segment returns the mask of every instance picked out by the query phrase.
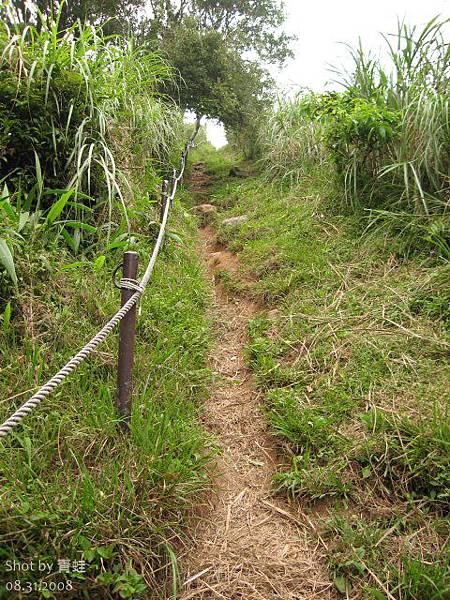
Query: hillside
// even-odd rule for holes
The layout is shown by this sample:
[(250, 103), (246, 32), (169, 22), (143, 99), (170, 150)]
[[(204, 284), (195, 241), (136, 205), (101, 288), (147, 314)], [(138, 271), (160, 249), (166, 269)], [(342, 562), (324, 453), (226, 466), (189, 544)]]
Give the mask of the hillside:
[[(449, 22), (435, 17), (420, 29), (399, 21), (397, 33), (387, 38), (385, 61), (359, 47), (350, 51), (351, 70), (339, 75), (340, 90), (279, 94), (267, 64), (286, 64), (294, 40), (285, 28), (285, 9), (279, 0), (259, 2), (127, 1), (38, 0), (0, 5), (0, 598), (243, 600), (449, 600), (450, 398), (450, 270), (450, 54), (446, 40)], [(222, 122), (229, 143), (219, 151), (208, 142), (204, 117)], [(127, 272), (126, 261), (139, 258), (138, 274)]]

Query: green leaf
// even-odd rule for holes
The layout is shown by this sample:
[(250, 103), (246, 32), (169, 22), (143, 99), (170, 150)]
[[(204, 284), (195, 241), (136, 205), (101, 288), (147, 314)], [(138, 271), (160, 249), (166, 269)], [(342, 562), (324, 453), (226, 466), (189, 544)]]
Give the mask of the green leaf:
[(106, 585), (110, 585), (114, 583), (115, 583), (116, 578), (114, 574), (107, 571), (97, 576), (96, 581), (101, 584)]
[(371, 587), (369, 588), (368, 588), (366, 592), (368, 595), (367, 597), (372, 599), (373, 600), (386, 600), (386, 596), (379, 590), (375, 588)]
[(17, 288), (18, 282), (14, 262), (13, 256), (5, 240), (0, 237), (0, 262), (6, 270), (6, 271), (13, 282), (15, 287)]
[(81, 533), (78, 537), (78, 542), (80, 546), (82, 549), (83, 550), (91, 549), (92, 545), (89, 539), (84, 536)]
[(90, 563), (91, 562), (95, 559), (96, 555), (96, 552), (93, 550), (91, 549), (87, 549), (83, 551), (83, 555), (86, 561)]
[(7, 198), (9, 198), (10, 195), (9, 190), (6, 183), (5, 183), (2, 191), (0, 199), (3, 200)]
[(53, 224), (63, 224), (67, 227), (70, 227), (76, 229), (81, 229), (89, 232), (94, 233), (97, 231), (97, 227), (82, 222), (80, 221), (69, 220), (65, 221), (58, 221)]
[(334, 584), (336, 588), (340, 593), (344, 595), (351, 591), (351, 585), (350, 583), (345, 577), (341, 576), (336, 576), (334, 579)]
[(62, 271), (67, 271), (86, 266), (86, 264), (85, 262), (77, 261), (78, 262), (74, 262), (63, 265), (61, 268)]
[(106, 258), (106, 256), (104, 255), (100, 255), (100, 256), (96, 258), (93, 264), (93, 267), (94, 271), (98, 272), (99, 271), (103, 268)]
[(96, 550), (99, 556), (100, 556), (105, 559), (108, 559), (112, 557), (114, 549), (114, 545), (113, 544), (111, 545), (98, 547)]
[(167, 231), (166, 234), (167, 237), (172, 239), (178, 243), (182, 245), (183, 243), (183, 241), (181, 237), (177, 234), (173, 232)]
[(38, 199), (39, 201), (42, 195), (44, 182), (40, 161), (38, 154), (34, 150), (35, 160), (36, 176), (37, 184), (36, 182), (38, 193)]
[(19, 216), (18, 231), (20, 232), (25, 226), (29, 220), (30, 216), (30, 213), (28, 212), (21, 212)]
[(114, 250), (112, 249), (124, 248), (128, 246), (128, 242), (126, 241), (115, 241), (117, 242), (113, 242), (107, 245), (105, 249), (107, 251)]
[(5, 308), (3, 315), (3, 330), (6, 335), (7, 332), (8, 334), (11, 317), (11, 302), (8, 302), (8, 303)]
[(0, 207), (4, 209), (10, 219), (14, 221), (17, 221), (17, 216), (15, 211), (11, 205), (8, 199), (2, 199), (0, 206)]
[(77, 249), (76, 246), (75, 242), (71, 235), (69, 234), (67, 230), (63, 228), (61, 232), (61, 233), (70, 249), (75, 253)]
[(47, 215), (46, 223), (52, 225), (57, 218), (59, 216), (66, 205), (70, 198), (73, 194), (73, 190), (69, 190), (63, 194), (52, 206), (49, 211)]
[[(90, 213), (94, 212), (94, 210), (88, 206), (79, 202), (71, 201), (67, 203), (70, 206), (78, 209), (84, 211), (90, 212)], [(89, 198), (91, 197), (86, 197)]]

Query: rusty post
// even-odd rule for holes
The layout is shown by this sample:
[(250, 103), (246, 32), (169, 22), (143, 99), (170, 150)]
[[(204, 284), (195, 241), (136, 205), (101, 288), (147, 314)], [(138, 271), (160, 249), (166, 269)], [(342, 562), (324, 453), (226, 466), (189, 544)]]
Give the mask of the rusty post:
[(161, 198), (160, 203), (160, 223), (162, 223), (167, 200), (168, 196), (168, 187), (169, 183), (168, 180), (164, 180), (162, 186)]
[[(124, 426), (131, 416), (132, 396), (132, 374), (134, 358), (135, 333), (136, 329), (136, 304), (122, 320), (120, 324), (118, 365), (118, 380), (117, 403), (119, 415), (124, 418)], [(124, 278), (136, 279), (138, 270), (138, 253), (131, 251), (126, 251), (123, 256), (122, 274)], [(132, 290), (122, 288), (121, 293), (121, 307), (127, 302), (135, 292)]]

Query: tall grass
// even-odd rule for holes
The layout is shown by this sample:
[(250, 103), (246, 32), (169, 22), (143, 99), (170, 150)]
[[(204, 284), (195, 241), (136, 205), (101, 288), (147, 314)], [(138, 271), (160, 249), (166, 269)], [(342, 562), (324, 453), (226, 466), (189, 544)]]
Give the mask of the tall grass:
[(312, 164), (317, 164), (321, 166), (325, 163), (327, 156), (321, 140), (321, 125), (305, 115), (305, 101), (300, 97), (279, 101), (277, 109), (270, 117), (267, 128), (263, 131), (263, 142), (262, 146), (263, 162), (272, 176), (280, 176), (294, 183), (298, 182), (301, 177)]
[(338, 73), (345, 92), (337, 93), (300, 95), (292, 100), (282, 101), (262, 134), (265, 146), (263, 161), (271, 175), (297, 180), (312, 166), (331, 162), (344, 187), (346, 204), (352, 210), (370, 209), (371, 223), (382, 222), (402, 234), (411, 246), (421, 245), (424, 240), (433, 244), (435, 251), (447, 259), (450, 255), (448, 213), (450, 194), (450, 121), (449, 116), (450, 76), (450, 52), (444, 36), (448, 33), (449, 22), (433, 19), (422, 30), (399, 23), (397, 35), (384, 36), (388, 51), (387, 64), (365, 52), (361, 45), (351, 52), (353, 67), (350, 73)]
[(400, 23), (396, 36), (383, 36), (389, 51), (390, 66), (386, 67), (378, 60), (368, 58), (361, 46), (352, 55), (354, 66), (353, 79), (344, 80), (345, 87), (363, 97), (398, 112), (400, 119), (395, 142), (386, 149), (378, 167), (380, 178), (389, 181), (396, 196), (408, 206), (416, 204), (417, 209), (426, 213), (433, 209), (433, 204), (440, 201), (442, 192), (448, 185), (450, 161), (450, 124), (449, 117), (450, 71), (450, 52), (444, 34), (448, 32), (449, 21), (439, 21), (435, 17), (422, 30)]
[[(41, 587), (60, 585), (59, 592), (48, 596), (30, 592), (29, 597), (76, 599), (147, 598), (172, 597), (164, 594), (165, 582), (176, 585), (173, 551), (180, 549), (181, 523), (208, 483), (204, 465), (210, 452), (199, 424), (196, 404), (205, 392), (208, 374), (204, 364), (208, 330), (204, 315), (206, 296), (201, 268), (195, 257), (194, 225), (188, 214), (177, 207), (170, 220), (184, 243), (167, 244), (154, 272), (152, 292), (143, 298), (136, 346), (132, 421), (129, 436), (120, 434), (115, 406), (117, 338), (111, 335), (96, 355), (50, 399), (23, 422), (22, 426), (0, 443), (0, 598), (22, 598), (14, 583), (20, 580), (24, 589), (42, 580), (39, 572), (7, 572), (6, 560), (25, 562), (44, 560), (53, 563), (53, 569)], [(0, 378), (0, 417), (2, 421), (20, 405), (30, 390), (42, 384), (85, 342), (118, 307), (119, 297), (111, 282), (111, 272), (120, 256), (108, 256), (104, 269), (87, 261), (72, 269), (69, 252), (47, 252), (45, 265), (41, 252), (18, 257), (19, 266), (26, 261), (34, 284), (22, 287), (21, 293), (11, 302), (12, 310), (0, 323), (0, 354), (5, 376)], [(134, 248), (145, 265), (152, 246), (148, 235), (135, 236)], [(138, 231), (148, 232), (148, 203), (140, 197), (138, 209), (141, 216), (133, 221)], [(84, 572), (59, 573), (57, 560), (85, 561)]]
[[(60, 216), (80, 224), (75, 231), (65, 229), (64, 239), (72, 249), (79, 250), (82, 237), (89, 237), (89, 227), (97, 227), (108, 243), (115, 222), (128, 219), (131, 162), (135, 168), (146, 168), (148, 183), (154, 185), (162, 165), (167, 168), (171, 161), (177, 159), (181, 149), (182, 114), (160, 91), (171, 76), (171, 69), (157, 54), (122, 38), (105, 36), (100, 28), (75, 24), (64, 32), (59, 31), (58, 21), (42, 17), (38, 27), (30, 22), (22, 23), (10, 12), (0, 15), (0, 180), (4, 189), (0, 211), (4, 226), (0, 235), (12, 254), (14, 245), (18, 245), (26, 230), (17, 226), (20, 220), (21, 206), (26, 205), (25, 213), (36, 213), (36, 223), (45, 219), (45, 213), (61, 196), (65, 190), (72, 190), (73, 195)], [(117, 216), (117, 206), (123, 215)]]

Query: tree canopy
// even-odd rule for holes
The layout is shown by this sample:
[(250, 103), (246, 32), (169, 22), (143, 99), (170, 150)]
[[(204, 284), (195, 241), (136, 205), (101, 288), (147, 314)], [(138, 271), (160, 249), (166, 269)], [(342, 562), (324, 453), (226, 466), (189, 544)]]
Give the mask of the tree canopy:
[(265, 72), (254, 62), (244, 60), (236, 50), (228, 45), (220, 32), (211, 29), (203, 30), (198, 28), (195, 21), (187, 20), (169, 31), (162, 42), (161, 48), (169, 61), (181, 75), (177, 86), (170, 91), (182, 107), (192, 111), (199, 116), (204, 115), (221, 120), (227, 127), (238, 127), (244, 124), (246, 114), (256, 109), (267, 95)]
[(267, 104), (272, 81), (262, 65), (269, 62), (282, 65), (291, 54), (289, 47), (290, 38), (279, 29), (285, 18), (282, 1), (275, 0), (150, 0), (151, 15), (142, 28), (144, 35), (163, 51), (164, 55), (180, 74), (179, 87), (170, 93), (182, 107), (193, 111), (199, 116), (204, 115), (221, 120), (228, 129), (246, 129)]
[[(165, 91), (184, 108), (193, 111), (199, 118), (203, 115), (221, 120), (228, 129), (241, 130), (248, 128), (267, 103), (270, 96), (271, 80), (263, 65), (269, 63), (282, 65), (291, 54), (289, 47), (290, 38), (280, 30), (285, 18), (283, 0), (35, 0), (30, 3), (44, 15), (59, 16), (59, 29), (64, 30), (78, 20), (96, 25), (103, 23), (105, 33), (132, 33), (141, 43), (148, 44), (151, 51), (158, 50), (179, 74), (177, 85), (169, 86)], [(24, 12), (28, 3), (24, 0), (18, 0), (15, 7)]]
[(283, 4), (280, 0), (149, 0), (151, 12), (150, 20), (153, 24), (153, 30), (161, 34), (172, 28), (177, 27), (188, 19), (194, 19), (201, 30), (213, 30), (219, 32), (228, 43), (241, 52), (251, 50), (257, 53), (260, 58), (267, 62), (282, 64), (292, 55), (289, 45), (291, 38), (283, 32), (278, 31), (285, 19)]
[(32, 11), (38, 10), (43, 15), (51, 16), (59, 19), (59, 29), (63, 31), (79, 20), (81, 23), (104, 24), (104, 33), (133, 33), (138, 26), (139, 18), (139, 9), (144, 6), (146, 0), (34, 0), (30, 2), (26, 0), (17, 0), (15, 6), (24, 17), (28, 5), (32, 7)]

